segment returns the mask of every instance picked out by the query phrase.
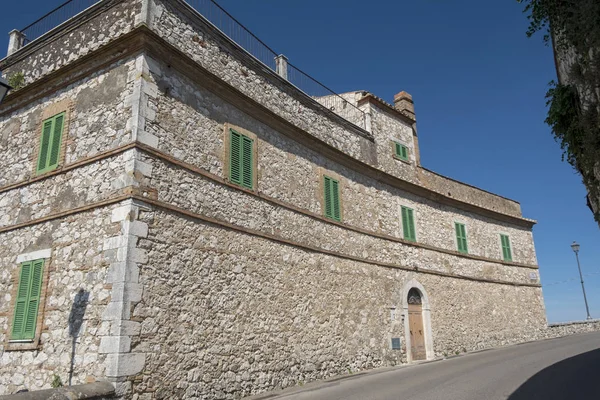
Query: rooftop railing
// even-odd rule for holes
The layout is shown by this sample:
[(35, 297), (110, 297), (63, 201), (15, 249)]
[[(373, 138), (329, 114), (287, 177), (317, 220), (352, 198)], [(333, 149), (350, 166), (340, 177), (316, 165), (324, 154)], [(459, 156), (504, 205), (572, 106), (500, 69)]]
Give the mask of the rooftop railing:
[[(365, 113), (357, 107), (309, 75), (285, 60), (286, 66), (283, 74), (276, 64), (276, 59), (280, 53), (274, 51), (218, 4), (213, 0), (186, 0), (188, 4), (223, 33), (236, 43), (248, 53), (266, 66), (280, 75), (315, 101), (352, 123), (364, 129), (366, 128)], [(48, 13), (20, 31), (24, 38), (24, 45), (38, 38), (47, 32), (57, 27), (76, 15), (102, 0), (69, 0)]]
[(54, 9), (26, 27), (19, 31), (24, 35), (24, 45), (38, 38), (47, 32), (55, 28), (68, 20), (101, 0), (69, 0)]

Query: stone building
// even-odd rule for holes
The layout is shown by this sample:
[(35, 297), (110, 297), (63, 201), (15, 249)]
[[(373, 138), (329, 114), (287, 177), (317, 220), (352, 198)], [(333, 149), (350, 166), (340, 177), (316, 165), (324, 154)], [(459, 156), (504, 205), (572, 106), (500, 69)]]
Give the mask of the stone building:
[(54, 379), (75, 384), (109, 379), (126, 398), (233, 398), (368, 368), (406, 363), (537, 338), (547, 326), (532, 233), (533, 220), (522, 217), (519, 203), (443, 176), (421, 166), (414, 108), (411, 96), (401, 91), (391, 105), (367, 91), (309, 96), (290, 81), (295, 69), (283, 56), (262, 63), (206, 19), (220, 10), (200, 8), (208, 2), (191, 1), (203, 14), (181, 0), (103, 0), (26, 44), (22, 32), (12, 31), (9, 55), (0, 62), (5, 77), (22, 77), (23, 85), (0, 104), (0, 172), (0, 394), (48, 387)]

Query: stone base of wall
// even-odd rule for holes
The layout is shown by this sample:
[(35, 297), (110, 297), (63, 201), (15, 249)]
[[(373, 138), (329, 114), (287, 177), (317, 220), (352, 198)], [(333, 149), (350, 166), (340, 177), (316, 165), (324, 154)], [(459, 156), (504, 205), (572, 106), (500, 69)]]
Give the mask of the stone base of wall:
[(94, 383), (51, 389), (14, 394), (12, 395), (2, 396), (3, 400), (44, 400), (48, 399), (57, 400), (83, 399), (92, 400), (102, 400), (115, 399), (115, 388), (110, 382), (95, 382)]

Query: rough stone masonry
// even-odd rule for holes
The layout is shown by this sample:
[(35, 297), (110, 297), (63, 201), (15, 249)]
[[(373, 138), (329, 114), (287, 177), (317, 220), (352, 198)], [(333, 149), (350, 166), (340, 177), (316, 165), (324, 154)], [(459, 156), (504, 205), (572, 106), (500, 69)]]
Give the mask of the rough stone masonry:
[[(135, 399), (187, 398), (231, 399), (358, 370), (393, 365), (596, 328), (598, 324), (560, 326), (553, 330), (547, 327), (532, 232), (535, 221), (523, 217), (518, 203), (432, 172), (421, 166), (413, 101), (408, 93), (399, 92), (393, 105), (363, 90), (343, 94), (335, 100), (355, 108), (360, 120), (347, 120), (325, 105), (330, 99), (312, 98), (289, 83), (285, 76), (258, 62), (182, 0), (105, 0), (23, 47), (18, 37), (11, 41), (11, 54), (0, 62), (3, 75), (23, 74), (25, 86), (11, 93), (0, 106), (0, 294), (0, 394), (47, 388), (57, 379), (74, 385), (106, 380), (113, 383), (119, 397)], [(37, 277), (23, 275), (29, 264), (44, 265)], [(245, 138), (241, 165), (236, 157), (236, 138)], [(55, 162), (40, 170), (49, 148), (54, 148)], [(22, 299), (37, 305), (20, 314)], [(235, 168), (242, 168), (245, 184), (235, 178)], [(19, 314), (32, 323), (20, 331)]]

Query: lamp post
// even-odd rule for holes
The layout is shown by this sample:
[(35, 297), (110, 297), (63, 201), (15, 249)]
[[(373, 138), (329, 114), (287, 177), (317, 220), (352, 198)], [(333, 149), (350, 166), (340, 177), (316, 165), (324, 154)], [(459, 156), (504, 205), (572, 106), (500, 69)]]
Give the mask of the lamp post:
[(576, 256), (579, 273), (581, 282), (585, 305), (586, 306), (587, 318), (585, 319), (589, 320), (592, 319), (590, 315), (584, 284), (578, 256), (579, 248), (580, 250), (580, 245), (574, 241), (571, 246)]
[(0, 78), (0, 103), (1, 103), (8, 92), (8, 91), (12, 89), (12, 88), (8, 83), (6, 80), (1, 77)]

